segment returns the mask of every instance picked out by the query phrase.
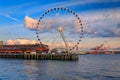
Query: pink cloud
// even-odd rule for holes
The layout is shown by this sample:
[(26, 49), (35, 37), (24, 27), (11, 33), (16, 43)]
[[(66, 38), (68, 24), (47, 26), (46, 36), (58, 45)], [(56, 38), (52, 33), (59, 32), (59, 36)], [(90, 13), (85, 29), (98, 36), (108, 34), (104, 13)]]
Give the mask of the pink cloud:
[(17, 44), (15, 45), (22, 44), (34, 44), (38, 43), (34, 40), (24, 39), (18, 39), (14, 40), (8, 40), (5, 42), (9, 45), (12, 45)]

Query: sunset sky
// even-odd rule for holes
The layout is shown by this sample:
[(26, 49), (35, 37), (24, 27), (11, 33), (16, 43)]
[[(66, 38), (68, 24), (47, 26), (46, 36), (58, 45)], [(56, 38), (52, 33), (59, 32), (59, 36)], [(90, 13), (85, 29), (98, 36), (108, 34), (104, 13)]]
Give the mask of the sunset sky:
[[(110, 48), (120, 48), (120, 0), (16, 0), (0, 0), (0, 40), (4, 40), (5, 41), (10, 40), (8, 39), (14, 40), (17, 38), (24, 38), (32, 40), (37, 40), (37, 38), (34, 30), (28, 29), (30, 28), (25, 28), (24, 23), (24, 19), (26, 15), (29, 16), (34, 19), (38, 20), (39, 18), (44, 12), (45, 11), (51, 8), (58, 7), (64, 7), (72, 9), (75, 13), (76, 12), (86, 25), (84, 27), (84, 35), (81, 44), (83, 48), (88, 48), (97, 46), (103, 43), (107, 42), (106, 44), (110, 45)], [(65, 20), (69, 19), (71, 19), (67, 17), (61, 16), (65, 18), (63, 18), (58, 22)], [(70, 24), (69, 20), (64, 24)], [(56, 14), (58, 14), (57, 12)], [(48, 16), (49, 18), (49, 15)]]

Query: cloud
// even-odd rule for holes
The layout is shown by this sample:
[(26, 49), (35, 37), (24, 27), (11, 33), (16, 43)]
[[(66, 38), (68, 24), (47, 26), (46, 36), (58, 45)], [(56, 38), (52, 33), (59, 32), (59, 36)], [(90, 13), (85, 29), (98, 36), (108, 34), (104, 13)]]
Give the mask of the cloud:
[[(120, 13), (119, 15), (120, 11), (120, 8), (116, 8), (114, 9), (107, 9), (95, 11), (90, 11), (82, 13), (79, 13), (80, 18), (82, 21), (82, 22), (84, 29), (84, 33), (86, 37), (120, 37)], [(50, 17), (45, 17), (39, 27), (40, 27), (41, 31), (42, 32), (44, 33), (49, 31), (52, 30), (54, 31), (56, 29), (57, 31), (57, 27), (62, 26), (63, 26), (63, 30), (68, 31), (69, 34), (79, 33), (81, 29), (80, 28), (79, 23), (75, 18), (74, 16), (68, 15), (63, 15), (61, 16), (60, 14), (56, 13), (56, 14), (53, 18), (52, 16)]]
[[(52, 43), (48, 42), (44, 42), (44, 44), (46, 44), (51, 48), (49, 49), (60, 48), (66, 48), (64, 41), (59, 41), (61, 42), (55, 41)], [(71, 43), (72, 42), (67, 42), (67, 45), (69, 49), (72, 49), (72, 47), (75, 47), (75, 44)], [(76, 46), (80, 48), (81, 48), (81, 45)], [(76, 49), (77, 48), (75, 48), (75, 49)]]
[[(120, 42), (119, 44), (120, 38), (120, 37), (116, 37), (112, 38), (114, 37), (110, 38), (112, 37), (109, 37), (105, 38), (85, 38), (83, 39), (81, 44), (82, 46), (82, 48), (89, 48), (87, 49), (94, 48), (96, 46), (100, 45), (101, 44), (105, 44), (110, 46), (109, 49), (116, 48), (120, 48)], [(107, 41), (106, 43), (104, 42)]]
[(19, 20), (13, 17), (8, 14), (6, 14), (0, 13), (0, 15), (1, 15), (14, 21), (19, 21)]
[[(92, 11), (81, 13), (79, 13), (79, 15), (81, 18), (84, 29), (84, 32), (85, 36), (90, 37), (120, 37), (120, 10), (119, 8), (115, 8), (117, 9), (110, 9), (104, 10)], [(61, 15), (63, 16), (59, 15), (60, 16), (56, 15), (58, 16), (55, 15), (54, 17), (50, 17), (46, 18), (42, 21), (44, 23), (39, 25), (42, 25), (42, 28), (40, 29), (44, 29), (40, 32), (46, 32), (51, 30), (52, 29), (57, 30), (57, 27), (59, 27), (59, 25), (62, 25), (64, 29), (64, 30), (69, 31), (69, 35), (71, 32), (72, 34), (80, 31), (80, 27), (78, 22), (79, 21), (75, 20), (74, 16), (68, 15)], [(117, 13), (114, 13), (115, 12)]]
[(19, 21), (19, 20), (11, 16), (6, 14), (7, 15), (3, 15), (6, 17), (11, 19), (15, 21)]
[[(78, 43), (76, 42), (80, 39), (78, 39), (80, 34), (80, 30), (81, 30), (79, 25), (81, 24), (77, 23), (77, 21), (73, 15), (71, 18), (71, 15), (66, 15), (60, 16), (62, 15), (55, 14), (55, 16), (53, 17), (50, 16), (42, 20), (42, 24), (40, 23), (38, 27), (39, 27), (39, 36), (42, 42), (45, 42), (45, 44), (49, 44), (47, 45), (51, 46), (51, 40), (52, 42), (55, 38), (54, 37), (58, 32), (57, 33), (58, 27), (60, 27), (61, 25), (63, 32), (63, 33), (66, 39), (68, 40), (68, 38), (74, 42), (74, 45)], [(26, 18), (26, 21), (28, 25), (31, 25), (26, 27), (31, 30), (35, 30), (35, 27), (34, 27), (30, 24), (35, 22), (34, 21), (33, 18), (31, 21), (31, 18)], [(64, 43), (63, 42), (57, 43), (54, 42), (55, 45), (53, 45), (55, 48), (58, 43), (59, 47), (65, 47)], [(58, 40), (62, 40), (60, 35), (58, 35), (57, 38)], [(69, 46), (73, 46), (73, 43), (69, 43)], [(43, 41), (42, 37), (46, 37), (45, 38)], [(74, 40), (70, 38), (75, 38)], [(80, 48), (80, 45), (79, 46)]]
[(22, 44), (20, 45), (27, 44), (34, 44), (38, 43), (34, 40), (22, 39), (18, 39), (14, 40), (8, 40), (5, 42), (9, 45), (19, 45)]
[(97, 3), (95, 4), (99, 3), (103, 3), (101, 4), (106, 3), (110, 3), (117, 2), (115, 3), (120, 2), (119, 0), (110, 0), (112, 1), (108, 0), (79, 0), (75, 1), (73, 0), (69, 0), (71, 1), (67, 1), (61, 4), (61, 6), (68, 7), (72, 6), (83, 5)]
[(71, 0), (67, 0), (69, 1), (63, 1), (51, 3), (38, 6), (34, 6), (33, 8), (33, 6), (29, 9), (25, 11), (29, 12), (31, 14), (37, 13), (43, 11), (44, 11), (50, 8), (59, 7), (67, 7), (71, 8), (75, 6), (82, 6), (88, 4), (93, 4), (102, 3), (100, 4), (107, 3), (116, 3), (120, 2), (119, 0), (110, 0), (112, 1), (108, 0), (75, 0), (77, 1)]
[(32, 29), (36, 28), (37, 23), (38, 21), (31, 18), (27, 16), (25, 16), (24, 20), (24, 24), (26, 28), (31, 28)]
[[(5, 13), (20, 16), (18, 15), (22, 15), (22, 16), (26, 14), (27, 13), (29, 15), (33, 15), (37, 14), (37, 16), (39, 12), (40, 13), (50, 8), (59, 7), (67, 7), (71, 8), (75, 6), (80, 6), (88, 4), (101, 3), (111, 3), (115, 2), (116, 3), (120, 2), (119, 0), (110, 0), (112, 1), (108, 0), (75, 0), (77, 1), (71, 0), (67, 0), (69, 1), (60, 1), (51, 3), (36, 5), (36, 1), (34, 1), (26, 3), (19, 4), (12, 6), (6, 7), (2, 9), (3, 8), (0, 8), (1, 12)], [(9, 15), (6, 15), (7, 17), (17, 21), (19, 20)]]
[(81, 17), (82, 18), (89, 23), (89, 26), (83, 28), (85, 29), (84, 31), (86, 32), (84, 32), (87, 36), (96, 37), (120, 37), (119, 31), (120, 29), (119, 25), (120, 23), (120, 13), (119, 15), (120, 11), (120, 8), (116, 8), (112, 9), (107, 9), (95, 11), (88, 11), (87, 13), (87, 11), (83, 13), (79, 13), (79, 14)]

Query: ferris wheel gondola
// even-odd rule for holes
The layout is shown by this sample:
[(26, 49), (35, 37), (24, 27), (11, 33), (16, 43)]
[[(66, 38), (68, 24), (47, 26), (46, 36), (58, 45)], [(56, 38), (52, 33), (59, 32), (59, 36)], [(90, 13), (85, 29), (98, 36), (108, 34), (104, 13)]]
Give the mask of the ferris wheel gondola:
[[(73, 50), (78, 50), (82, 38), (83, 38), (83, 24), (81, 18), (75, 12), (68, 8), (58, 7), (57, 8), (53, 8), (46, 11), (40, 17), (38, 21), (36, 26), (36, 35), (37, 35), (37, 39), (38, 39), (40, 45), (41, 44), (41, 45), (44, 44), (45, 42), (44, 40), (42, 40), (43, 39), (41, 35), (43, 35), (44, 38), (46, 36), (46, 38), (45, 39), (47, 40), (47, 39), (49, 40), (49, 43), (48, 43), (48, 41), (46, 43), (49, 44), (49, 52), (48, 53), (50, 53), (52, 50), (55, 50), (55, 47), (57, 49), (62, 47), (60, 47), (61, 46), (61, 43), (64, 43), (64, 48), (67, 50), (68, 53), (73, 51)], [(55, 14), (55, 12), (57, 12), (57, 11), (59, 12), (59, 11), (62, 11), (63, 14), (65, 12), (66, 13), (66, 12), (69, 13), (69, 15), (73, 16), (75, 20), (70, 21), (74, 23), (75, 21), (77, 21), (77, 27), (75, 27), (75, 25), (71, 27), (65, 26), (66, 23), (65, 22), (65, 20), (62, 23), (59, 22), (59, 19), (57, 19), (55, 20), (55, 16), (53, 16), (53, 14)], [(47, 19), (49, 22), (51, 21), (52, 22), (52, 25), (49, 26), (47, 26), (45, 24), (50, 24), (47, 22)], [(74, 38), (74, 35), (77, 36), (77, 39), (71, 39), (69, 40), (69, 38)], [(53, 47), (53, 45), (54, 43), (58, 45), (57, 43), (60, 43), (59, 46), (55, 46)], [(48, 17), (48, 15), (50, 15), (50, 13), (54, 13), (52, 14), (52, 17)], [(57, 21), (60, 23), (59, 25), (58, 24), (56, 24), (57, 23)], [(72, 45), (69, 43), (72, 42)], [(52, 18), (52, 19), (48, 19), (48, 18)], [(71, 34), (69, 34), (71, 30)], [(50, 38), (51, 35), (52, 37)], [(57, 38), (59, 37), (60, 39)], [(54, 17), (54, 18), (52, 18), (52, 17)], [(55, 23), (53, 21), (55, 21)], [(70, 24), (69, 26), (71, 26)], [(70, 37), (68, 37), (69, 35)], [(60, 41), (62, 42), (60, 43)], [(47, 15), (47, 18), (46, 18)], [(52, 20), (53, 19), (53, 21)], [(52, 27), (54, 27), (52, 28)], [(52, 35), (52, 34), (54, 34)], [(62, 16), (63, 17), (63, 16)], [(56, 25), (55, 24), (56, 24)], [(46, 36), (47, 35), (47, 36)], [(58, 42), (57, 42), (58, 41)], [(56, 43), (55, 43), (56, 42)]]

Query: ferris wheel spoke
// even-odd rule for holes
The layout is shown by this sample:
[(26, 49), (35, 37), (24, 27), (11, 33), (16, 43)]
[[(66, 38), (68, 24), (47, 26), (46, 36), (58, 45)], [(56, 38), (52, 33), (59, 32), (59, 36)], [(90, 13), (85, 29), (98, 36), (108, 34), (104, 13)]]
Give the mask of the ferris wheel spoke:
[(49, 54), (53, 48), (54, 50), (54, 45), (57, 39), (58, 33), (57, 33), (51, 41), (51, 42), (49, 50)]
[[(58, 47), (60, 48), (61, 46), (66, 48), (69, 53), (69, 50), (71, 46), (73, 51), (76, 47), (76, 49), (79, 47), (81, 40), (83, 37), (83, 24), (81, 19), (75, 12), (70, 9), (61, 7), (55, 7), (57, 8), (53, 8), (46, 11), (42, 14), (38, 21), (38, 23), (36, 27), (37, 28), (37, 32), (36, 32), (38, 40), (41, 42), (41, 40), (44, 40), (45, 43), (49, 43), (49, 52), (50, 52), (52, 48), (56, 48)], [(78, 26), (73, 25), (73, 23), (76, 19), (77, 23), (74, 23)], [(72, 17), (71, 18), (67, 18), (69, 17), (68, 13), (72, 15)], [(43, 33), (44, 35), (43, 37), (39, 37), (39, 35), (43, 35), (40, 33)], [(60, 17), (61, 15), (62, 14), (65, 16)], [(50, 32), (49, 33), (51, 34), (45, 34), (46, 33)], [(48, 17), (48, 15), (51, 16), (53, 17)], [(55, 13), (58, 11), (60, 13)], [(74, 17), (75, 19), (73, 20), (72, 18)], [(54, 13), (52, 14), (49, 13)], [(68, 19), (69, 21), (66, 20)], [(70, 23), (68, 24), (65, 23)], [(64, 10), (64, 14), (63, 12)], [(57, 34), (56, 32), (57, 30)], [(47, 19), (44, 19), (45, 18)]]
[(46, 43), (50, 44), (55, 35), (53, 34), (48, 35), (50, 36), (46, 36), (48, 37), (44, 39), (43, 42)]

